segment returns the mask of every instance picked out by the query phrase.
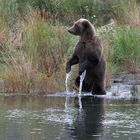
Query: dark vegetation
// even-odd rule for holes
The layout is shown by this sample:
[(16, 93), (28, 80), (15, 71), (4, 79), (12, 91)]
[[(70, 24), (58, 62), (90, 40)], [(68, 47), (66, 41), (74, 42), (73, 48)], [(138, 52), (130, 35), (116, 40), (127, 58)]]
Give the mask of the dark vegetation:
[(71, 25), (73, 22), (82, 17), (91, 21), (96, 28), (98, 34), (103, 42), (104, 48), (104, 52), (107, 62), (107, 78), (106, 82), (109, 84), (111, 80), (111, 75), (115, 73), (129, 72), (133, 73), (140, 72), (140, 1), (138, 0), (64, 0), (0, 0), (0, 72), (0, 77), (4, 83), (0, 84), (0, 88), (1, 92), (22, 92), (30, 93), (34, 92), (41, 93), (46, 93), (60, 91), (64, 91), (65, 69), (65, 65), (67, 58), (71, 55), (74, 46), (77, 41), (75, 38), (67, 33), (66, 28)]

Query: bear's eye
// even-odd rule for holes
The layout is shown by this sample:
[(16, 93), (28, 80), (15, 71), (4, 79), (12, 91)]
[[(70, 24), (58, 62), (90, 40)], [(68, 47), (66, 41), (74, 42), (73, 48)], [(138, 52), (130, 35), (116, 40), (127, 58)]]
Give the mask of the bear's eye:
[(76, 23), (75, 25), (76, 29), (79, 29), (79, 27)]

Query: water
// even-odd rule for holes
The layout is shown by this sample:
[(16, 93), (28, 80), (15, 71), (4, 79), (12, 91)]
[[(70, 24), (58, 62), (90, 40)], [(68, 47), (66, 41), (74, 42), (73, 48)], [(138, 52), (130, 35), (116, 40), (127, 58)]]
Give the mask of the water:
[(86, 74), (86, 69), (80, 76), (80, 80), (79, 93), (79, 109), (82, 109), (82, 104), (81, 100), (82, 88), (84, 79)]
[[(67, 73), (66, 72), (66, 76), (65, 83), (66, 93), (69, 94), (70, 93), (68, 83), (71, 77), (71, 72)], [(68, 108), (69, 98), (70, 97), (66, 96), (65, 104), (65, 108), (67, 111)]]
[[(80, 80), (79, 93), (79, 99), (78, 97), (79, 101), (79, 109), (82, 109), (82, 104), (81, 100), (82, 88), (83, 83), (86, 73), (86, 69), (80, 76)], [(70, 71), (69, 73), (66, 73), (65, 85), (66, 89), (66, 93), (69, 94), (69, 91), (68, 82), (71, 76), (71, 75)], [(66, 97), (65, 106), (65, 108), (68, 108), (69, 97)]]
[(68, 92), (69, 94), (69, 88), (68, 83), (70, 79), (71, 75), (71, 72), (67, 73), (66, 73), (65, 86), (67, 94)]
[(84, 79), (86, 74), (86, 69), (80, 76), (80, 80), (79, 93), (80, 97), (82, 92), (82, 87)]
[[(140, 96), (135, 97), (137, 98), (132, 98), (130, 88), (131, 90), (131, 86), (121, 84), (119, 87), (119, 95), (113, 95), (113, 92), (118, 91), (117, 85), (112, 86), (112, 88), (107, 93), (107, 95), (101, 96), (92, 96), (90, 93), (81, 95), (82, 110), (79, 110), (79, 98), (78, 93), (69, 92), (69, 94), (65, 93), (58, 93), (46, 96), (17, 95), (5, 94), (0, 94), (0, 139), (3, 140), (66, 140), (115, 140), (138, 140), (140, 137)], [(68, 100), (66, 108), (65, 105), (66, 97)]]
[[(134, 140), (132, 139), (139, 140), (140, 136), (140, 85), (133, 85), (120, 83), (118, 84), (113, 84), (110, 90), (107, 91), (107, 95), (98, 95), (94, 96), (89, 93), (82, 93), (82, 89), (80, 87), (79, 92), (70, 92), (67, 85), (66, 92), (61, 93), (57, 93), (44, 96), (31, 95), (11, 94), (0, 94), (0, 140), (64, 140)], [(84, 73), (80, 80), (82, 84), (84, 77)], [(68, 80), (70, 77), (69, 75), (66, 82), (68, 85)]]

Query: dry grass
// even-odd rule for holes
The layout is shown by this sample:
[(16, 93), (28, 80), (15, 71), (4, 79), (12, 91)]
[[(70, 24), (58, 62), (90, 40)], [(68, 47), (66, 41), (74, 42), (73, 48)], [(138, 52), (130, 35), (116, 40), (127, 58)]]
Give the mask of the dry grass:
[(4, 37), (5, 33), (4, 32), (2, 36), (7, 40), (2, 47), (0, 55), (1, 55), (1, 66), (0, 75), (4, 80), (4, 86), (5, 92), (15, 92), (30, 93), (35, 92), (40, 93), (44, 93), (60, 91), (64, 90), (64, 86), (65, 68), (65, 64), (66, 56), (69, 44), (67, 35), (64, 27), (51, 26), (43, 19), (31, 13), (26, 16), (26, 21), (20, 21), (20, 27), (14, 32), (8, 29), (8, 36)]
[[(75, 45), (76, 39), (68, 34), (65, 30), (64, 24), (68, 24), (76, 20), (81, 17), (83, 17), (94, 21), (94, 24), (101, 25), (109, 18), (114, 18), (117, 25), (124, 25), (117, 29), (116, 28), (99, 29), (98, 32), (103, 42), (105, 56), (107, 63), (107, 75), (106, 81), (108, 87), (111, 83), (112, 74), (118, 72), (126, 70), (135, 71), (139, 71), (140, 67), (139, 60), (139, 30), (140, 21), (138, 7), (136, 0), (117, 0), (109, 1), (111, 0), (103, 1), (99, 0), (91, 1), (80, 0), (74, 1), (65, 0), (61, 1), (56, 0), (49, 2), (48, 0), (44, 0), (45, 4), (42, 5), (49, 7), (39, 8), (41, 1), (35, 1), (33, 6), (32, 0), (25, 0), (21, 2), (10, 0), (0, 0), (1, 5), (0, 6), (0, 76), (4, 81), (4, 88), (0, 87), (4, 92), (41, 93), (50, 93), (64, 90), (65, 72), (65, 63), (67, 58), (71, 53), (71, 51)], [(74, 68), (73, 80), (77, 72), (77, 68)], [(72, 79), (72, 90), (74, 84)]]

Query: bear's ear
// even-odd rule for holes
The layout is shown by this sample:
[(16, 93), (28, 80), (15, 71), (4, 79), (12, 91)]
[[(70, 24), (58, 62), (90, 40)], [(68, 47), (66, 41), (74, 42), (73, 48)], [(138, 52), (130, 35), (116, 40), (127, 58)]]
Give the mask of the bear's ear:
[(85, 29), (89, 27), (89, 22), (87, 21), (83, 21), (82, 23)]

